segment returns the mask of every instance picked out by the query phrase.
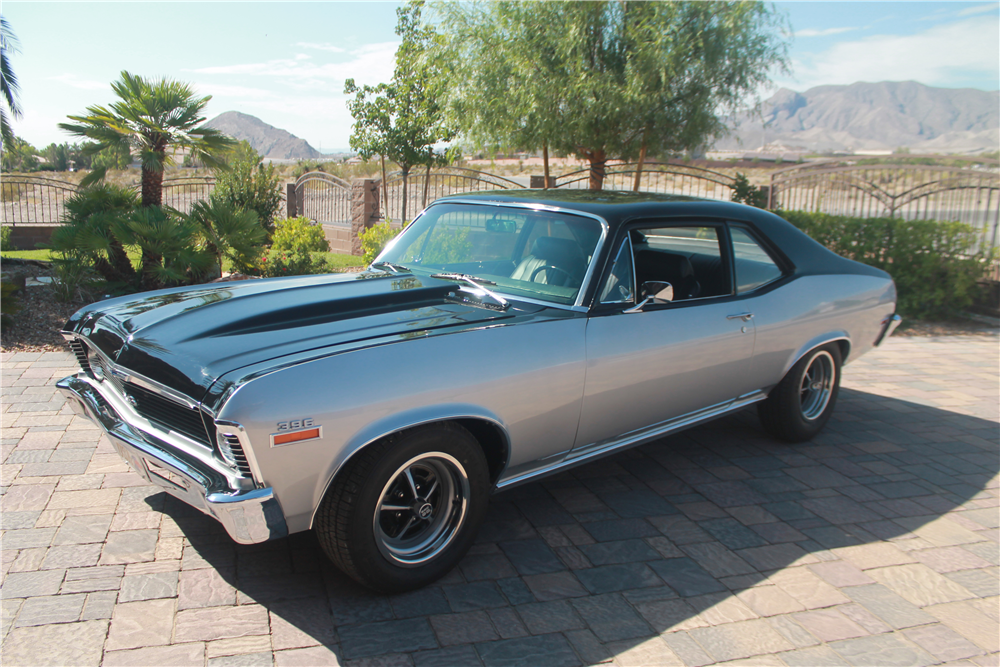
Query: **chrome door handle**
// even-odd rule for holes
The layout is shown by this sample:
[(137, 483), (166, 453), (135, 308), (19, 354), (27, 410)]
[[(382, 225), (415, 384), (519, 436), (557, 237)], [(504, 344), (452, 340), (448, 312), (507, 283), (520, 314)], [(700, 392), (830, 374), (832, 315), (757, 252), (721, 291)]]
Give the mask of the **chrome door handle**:
[(753, 313), (741, 313), (739, 314), (735, 314), (727, 316), (727, 320), (740, 319), (744, 321), (744, 322), (748, 322), (753, 319), (754, 316)]

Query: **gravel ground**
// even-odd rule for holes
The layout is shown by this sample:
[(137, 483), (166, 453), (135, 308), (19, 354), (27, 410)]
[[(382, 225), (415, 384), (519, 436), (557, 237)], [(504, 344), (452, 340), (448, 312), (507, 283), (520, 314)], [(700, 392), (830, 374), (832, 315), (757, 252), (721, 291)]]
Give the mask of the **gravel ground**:
[[(22, 310), (14, 316), (14, 323), (0, 331), (0, 350), (7, 352), (67, 351), (68, 347), (59, 332), (66, 320), (78, 309), (89, 302), (83, 299), (67, 302), (57, 299), (54, 288), (47, 285), (27, 286), (20, 298)], [(951, 322), (927, 322), (923, 321), (907, 322), (895, 332), (894, 336), (909, 336), (930, 337), (954, 335), (1000, 336), (1000, 330), (995, 326), (973, 321), (962, 320)], [(53, 275), (50, 269), (38, 263), (22, 263), (4, 259), (3, 276), (20, 274), (29, 277), (43, 277)]]

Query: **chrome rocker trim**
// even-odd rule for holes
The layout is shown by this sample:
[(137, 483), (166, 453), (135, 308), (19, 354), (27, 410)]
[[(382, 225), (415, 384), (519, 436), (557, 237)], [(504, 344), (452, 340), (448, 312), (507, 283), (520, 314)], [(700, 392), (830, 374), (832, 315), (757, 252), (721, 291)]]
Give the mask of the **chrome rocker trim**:
[(56, 386), (67, 397), (74, 412), (88, 418), (102, 429), (130, 468), (144, 479), (219, 521), (234, 541), (243, 544), (257, 543), (286, 536), (288, 532), (283, 512), (271, 488), (244, 488), (247, 481), (237, 477), (221, 463), (186, 445), (170, 433), (140, 430), (124, 420), (114, 405), (115, 397), (105, 396), (84, 373), (61, 379)]

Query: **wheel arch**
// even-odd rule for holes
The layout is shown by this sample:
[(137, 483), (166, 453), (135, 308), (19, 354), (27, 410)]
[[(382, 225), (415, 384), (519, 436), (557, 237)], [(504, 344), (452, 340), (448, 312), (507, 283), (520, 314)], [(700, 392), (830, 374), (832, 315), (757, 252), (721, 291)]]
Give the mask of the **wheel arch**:
[(320, 504), (334, 481), (351, 459), (361, 451), (385, 438), (407, 430), (436, 423), (451, 422), (460, 425), (470, 432), (482, 449), (487, 462), (491, 486), (495, 485), (506, 466), (510, 456), (510, 436), (507, 428), (499, 417), (477, 406), (439, 406), (435, 410), (422, 409), (400, 413), (375, 422), (362, 430), (348, 441), (322, 478), (322, 483), (317, 484), (313, 499), (313, 506), (308, 528), (313, 527)]
[(846, 365), (851, 348), (851, 342), (849, 334), (844, 331), (839, 331), (835, 332), (830, 332), (816, 337), (812, 339), (799, 348), (794, 354), (790, 356), (783, 369), (780, 378), (784, 378), (788, 373), (801, 359), (814, 350), (820, 347), (833, 343), (838, 345), (841, 356), (841, 365)]

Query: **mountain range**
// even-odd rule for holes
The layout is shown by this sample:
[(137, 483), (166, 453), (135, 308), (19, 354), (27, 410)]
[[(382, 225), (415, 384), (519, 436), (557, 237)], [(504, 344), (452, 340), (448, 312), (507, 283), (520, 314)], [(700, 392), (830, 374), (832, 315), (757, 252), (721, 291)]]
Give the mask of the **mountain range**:
[[(939, 88), (908, 81), (819, 86), (802, 92), (782, 88), (762, 104), (761, 117), (745, 114), (730, 119), (732, 134), (715, 142), (715, 150), (752, 150), (764, 147), (772, 151), (881, 151), (906, 148), (915, 153), (976, 153), (997, 151), (1000, 147), (1000, 91)], [(317, 159), (325, 157), (305, 140), (250, 115), (234, 111), (228, 111), (207, 122), (207, 126), (218, 130), (238, 140), (247, 140), (260, 155), (273, 160)]]
[(763, 146), (814, 151), (853, 151), (894, 149), (904, 147), (915, 153), (933, 152), (974, 153), (1000, 150), (1000, 91), (939, 88), (908, 81), (819, 86), (803, 92), (781, 89), (761, 105), (762, 121), (747, 114), (733, 119), (733, 134), (715, 143), (716, 150), (755, 149)]
[(306, 141), (284, 130), (268, 124), (254, 116), (236, 111), (227, 111), (205, 123), (205, 126), (219, 131), (239, 141), (246, 140), (262, 157), (277, 160), (316, 159), (324, 156), (314, 148)]

